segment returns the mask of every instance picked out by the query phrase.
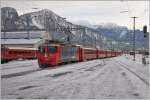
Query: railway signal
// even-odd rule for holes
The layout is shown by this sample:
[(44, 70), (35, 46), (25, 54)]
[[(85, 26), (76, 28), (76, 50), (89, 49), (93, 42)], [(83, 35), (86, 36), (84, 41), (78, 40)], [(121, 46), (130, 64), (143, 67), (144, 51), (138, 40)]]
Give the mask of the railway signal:
[(144, 38), (148, 37), (147, 36), (147, 26), (146, 25), (144, 26), (143, 27)]

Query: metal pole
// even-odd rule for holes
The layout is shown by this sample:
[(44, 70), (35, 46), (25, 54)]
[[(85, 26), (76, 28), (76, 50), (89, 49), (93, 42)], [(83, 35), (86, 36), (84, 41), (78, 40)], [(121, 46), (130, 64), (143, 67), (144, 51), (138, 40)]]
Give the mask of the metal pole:
[(69, 25), (67, 28), (67, 42), (71, 44), (70, 38), (70, 34)]
[(30, 39), (29, 26), (30, 28), (29, 23), (29, 16), (26, 17), (27, 25), (27, 31), (28, 39)]
[(4, 21), (4, 40), (6, 40), (6, 36), (7, 24), (8, 19), (7, 17)]
[(86, 30), (87, 29), (83, 28), (83, 33), (82, 38), (83, 42), (82, 40), (83, 46), (85, 46), (85, 38)]
[(96, 38), (95, 36), (95, 49), (96, 47), (96, 43), (97, 45), (96, 41), (97, 43)]
[(133, 53), (134, 51), (133, 57), (133, 61), (135, 61), (135, 18), (138, 18), (134, 16), (135, 17), (130, 17), (133, 18)]
[(5, 18), (4, 25), (4, 40), (6, 40), (6, 20)]
[(134, 23), (133, 29), (134, 33), (133, 34), (133, 47), (134, 55), (132, 56), (134, 56), (133, 60), (135, 61), (135, 17), (133, 17), (133, 25)]

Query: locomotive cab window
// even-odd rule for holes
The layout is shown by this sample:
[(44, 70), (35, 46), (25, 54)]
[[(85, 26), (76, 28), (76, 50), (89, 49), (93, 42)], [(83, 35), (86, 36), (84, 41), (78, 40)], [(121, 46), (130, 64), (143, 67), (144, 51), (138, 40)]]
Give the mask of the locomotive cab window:
[(56, 46), (49, 46), (48, 49), (49, 52), (52, 53), (56, 53), (57, 49)]

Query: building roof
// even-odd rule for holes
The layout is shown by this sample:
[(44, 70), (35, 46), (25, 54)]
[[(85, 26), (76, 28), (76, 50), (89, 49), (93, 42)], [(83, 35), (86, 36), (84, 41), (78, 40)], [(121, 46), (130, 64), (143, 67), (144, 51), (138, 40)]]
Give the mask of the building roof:
[(37, 48), (33, 48), (29, 47), (31, 48), (19, 47), (6, 47), (10, 50), (37, 50)]
[(41, 41), (43, 39), (37, 38), (39, 39), (1, 39), (1, 44), (35, 44)]
[[(25, 38), (23, 39), (28, 38), (28, 33), (25, 31), (20, 31), (22, 32), (16, 31), (18, 32), (4, 32), (6, 33), (2, 32), (1, 33), (1, 38), (4, 39), (5, 38), (10, 39), (14, 39)], [(30, 31), (29, 34), (30, 38), (42, 38), (42, 34), (46, 32), (44, 31)]]

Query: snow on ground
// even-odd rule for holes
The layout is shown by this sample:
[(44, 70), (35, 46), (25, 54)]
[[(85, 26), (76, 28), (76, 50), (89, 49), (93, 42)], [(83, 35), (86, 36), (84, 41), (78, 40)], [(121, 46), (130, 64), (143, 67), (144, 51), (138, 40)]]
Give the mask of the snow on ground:
[[(60, 65), (52, 68), (48, 68), (43, 70), (39, 69), (36, 60), (22, 61), (21, 62), (17, 61), (11, 62), (6, 64), (2, 64), (2, 72), (5, 72), (5, 77), (2, 77), (2, 88), (1, 90), (2, 98), (8, 99), (9, 98), (14, 99), (18, 98), (46, 99), (101, 99), (148, 99), (148, 89), (149, 85), (148, 78), (149, 74), (148, 71), (149, 67), (133, 61), (131, 60), (129, 55), (123, 56), (111, 58), (94, 60), (83, 62), (74, 63), (65, 65)], [(15, 75), (15, 69), (17, 69), (17, 73), (23, 73), (22, 68), (27, 68), (31, 70), (36, 70), (29, 73), (23, 74), (19, 74), (15, 76), (9, 77), (11, 70)], [(19, 67), (21, 70), (19, 72)], [(26, 69), (23, 70), (26, 71)]]
[[(135, 62), (141, 64), (142, 64), (142, 55), (140, 54), (136, 54), (135, 59), (136, 59)], [(133, 60), (133, 56), (129, 55), (124, 55), (127, 59), (132, 60)], [(146, 57), (147, 64), (149, 64), (149, 56)]]
[(20, 61), (14, 61), (3, 64), (2, 63), (1, 72), (2, 77), (12, 77), (16, 75), (19, 75), (23, 73), (30, 72), (34, 71), (39, 70), (38, 64), (36, 60), (24, 60)]

